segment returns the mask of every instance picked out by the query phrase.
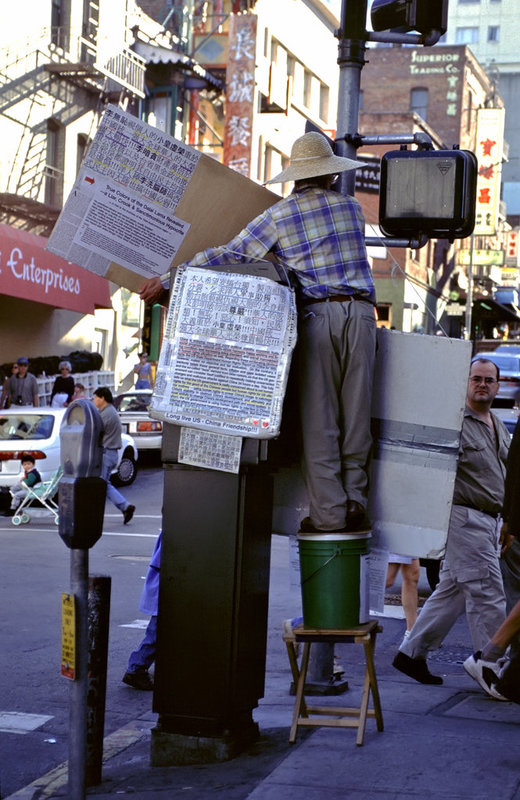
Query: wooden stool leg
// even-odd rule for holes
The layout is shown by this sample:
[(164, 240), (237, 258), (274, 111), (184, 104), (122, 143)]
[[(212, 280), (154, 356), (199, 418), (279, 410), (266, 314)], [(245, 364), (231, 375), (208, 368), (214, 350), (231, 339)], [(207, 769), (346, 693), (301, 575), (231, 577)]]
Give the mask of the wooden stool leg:
[(377, 631), (371, 631), (370, 636), (370, 642), (365, 648), (367, 669), (370, 679), (370, 684), (372, 692), (372, 697), (378, 732), (384, 731), (384, 726), (380, 698), (373, 657), (374, 654)]
[(304, 698), (304, 690), (309, 660), (311, 642), (304, 642), (301, 666), (296, 684), (296, 696), (290, 733), (289, 738), (290, 743), (295, 743), (299, 716), (307, 716), (307, 711)]
[(296, 654), (295, 643), (291, 641), (286, 641), (286, 645), (293, 679), (295, 688), (299, 678), (299, 671)]
[[(366, 666), (361, 702), (359, 711), (358, 734), (357, 733), (356, 744), (360, 747), (363, 743), (368, 711), (368, 707), (370, 695), (370, 674), (369, 674), (368, 665)], [(367, 644), (364, 645), (365, 650), (365, 654), (367, 654)]]

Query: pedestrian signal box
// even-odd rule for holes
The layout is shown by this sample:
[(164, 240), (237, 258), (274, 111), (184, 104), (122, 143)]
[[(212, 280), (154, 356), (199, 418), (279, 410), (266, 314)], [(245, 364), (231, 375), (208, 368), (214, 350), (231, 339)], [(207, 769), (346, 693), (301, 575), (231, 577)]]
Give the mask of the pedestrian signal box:
[(436, 30), (441, 34), (445, 33), (447, 28), (448, 4), (449, 0), (373, 0), (371, 8), (371, 20), (374, 31), (399, 31), (403, 32), (415, 30), (423, 34)]
[(381, 163), (379, 222), (381, 229), (386, 236), (408, 237), (424, 234), (431, 238), (446, 238), (452, 240), (469, 236), (473, 232), (475, 221), (476, 189), (478, 167), (476, 156), (471, 151), (459, 150), (444, 151), (424, 150), (401, 150), (384, 153)]

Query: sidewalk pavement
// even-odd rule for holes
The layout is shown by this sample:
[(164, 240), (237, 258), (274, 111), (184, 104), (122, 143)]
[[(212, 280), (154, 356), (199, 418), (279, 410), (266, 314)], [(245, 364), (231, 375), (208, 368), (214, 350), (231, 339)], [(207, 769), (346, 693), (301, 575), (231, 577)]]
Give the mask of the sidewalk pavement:
[[(384, 631), (378, 636), (375, 658), (385, 730), (378, 733), (374, 719), (368, 718), (363, 747), (356, 746), (356, 729), (319, 728), (300, 730), (294, 746), (288, 742), (294, 699), (289, 693), (291, 678), (285, 646), (281, 637), (282, 620), (299, 613), (299, 590), (290, 586), (287, 538), (274, 535), (273, 548), (265, 694), (254, 714), (260, 730), (259, 740), (234, 759), (223, 763), (195, 766), (150, 767), (150, 731), (157, 717), (150, 711), (105, 739), (102, 784), (87, 790), (87, 796), (102, 800), (129, 795), (134, 800), (161, 800), (191, 797), (201, 800), (279, 800), (285, 796), (296, 796), (304, 800), (401, 800), (405, 798), (431, 798), (446, 800), (488, 800), (489, 796), (507, 800), (520, 800), (520, 705), (494, 701), (463, 671), (462, 663), (471, 650), (468, 628), (461, 617), (441, 648), (429, 658), (430, 670), (444, 677), (443, 686), (421, 685), (398, 672), (390, 665), (404, 633), (403, 619), (380, 619)], [(363, 647), (345, 644), (334, 648), (344, 666), (350, 689), (341, 696), (319, 699), (320, 704), (359, 706), (364, 670)], [(67, 797), (66, 764), (5, 800), (50, 800)]]

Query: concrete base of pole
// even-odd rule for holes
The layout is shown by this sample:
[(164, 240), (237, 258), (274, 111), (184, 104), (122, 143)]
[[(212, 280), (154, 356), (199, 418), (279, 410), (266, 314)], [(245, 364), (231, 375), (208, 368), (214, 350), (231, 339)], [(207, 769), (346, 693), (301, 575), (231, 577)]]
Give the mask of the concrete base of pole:
[[(337, 680), (334, 673), (334, 645), (329, 643), (314, 643), (310, 651), (309, 666), (307, 674), (308, 679), (305, 685), (305, 695), (338, 695), (349, 689), (348, 681), (340, 679), (340, 673)], [(290, 694), (295, 696), (295, 686), (293, 681), (290, 688)]]
[(220, 736), (203, 736), (191, 735), (166, 731), (161, 725), (161, 721), (151, 732), (151, 766), (162, 767), (166, 766), (195, 765), (209, 764), (227, 761), (235, 757), (241, 753), (259, 737), (258, 725), (251, 719), (250, 725), (237, 731), (226, 731)]

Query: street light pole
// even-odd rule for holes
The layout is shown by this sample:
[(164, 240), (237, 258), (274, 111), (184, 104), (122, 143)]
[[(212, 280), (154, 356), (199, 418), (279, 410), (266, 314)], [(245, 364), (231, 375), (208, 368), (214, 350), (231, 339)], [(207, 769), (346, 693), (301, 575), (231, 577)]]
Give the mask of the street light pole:
[(464, 337), (467, 341), (471, 339), (472, 313), (473, 291), (473, 264), (474, 242), (474, 234), (471, 234), (470, 239), (470, 247), (468, 276), (468, 284), (466, 300), (465, 323), (465, 333)]
[[(336, 133), (336, 154), (350, 158), (356, 159), (356, 148), (353, 143), (344, 139), (345, 135), (355, 135), (358, 130), (361, 71), (365, 62), (367, 0), (342, 0), (341, 19), (341, 27), (337, 33), (339, 41), (338, 53), (339, 75), (339, 84)], [(354, 195), (355, 171), (348, 171), (340, 174), (340, 193)]]

